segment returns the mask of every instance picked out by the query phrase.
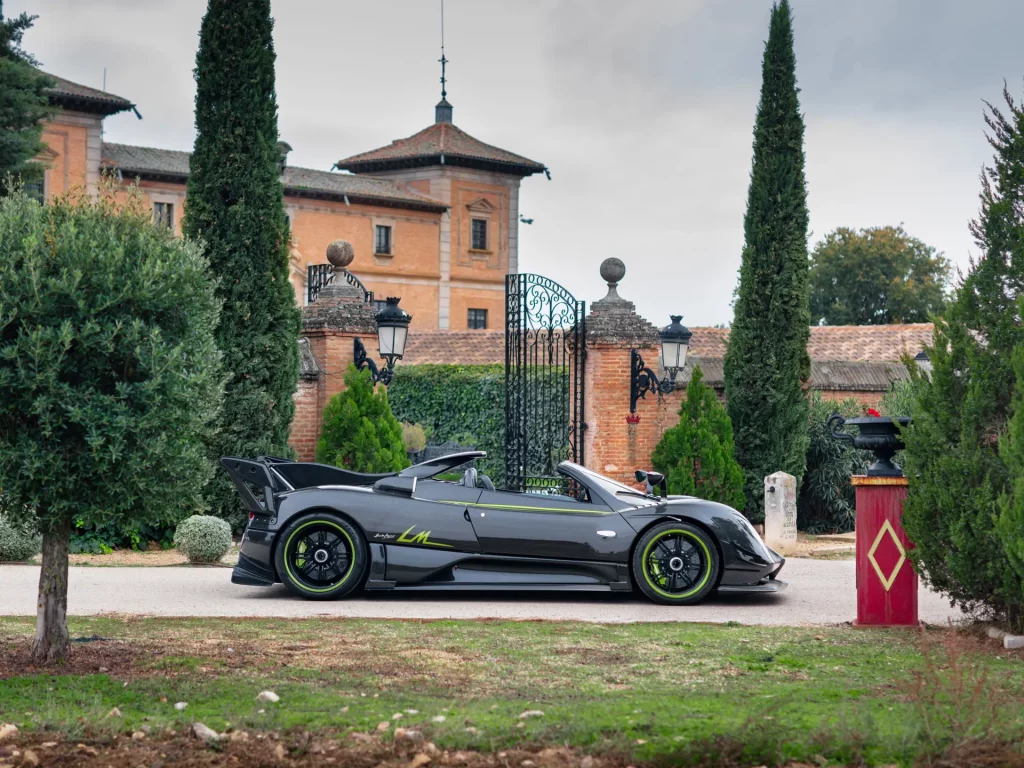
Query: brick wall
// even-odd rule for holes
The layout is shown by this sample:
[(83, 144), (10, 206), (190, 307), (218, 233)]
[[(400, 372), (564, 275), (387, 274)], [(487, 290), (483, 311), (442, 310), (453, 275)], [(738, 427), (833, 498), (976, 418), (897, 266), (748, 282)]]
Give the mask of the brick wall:
[(299, 381), (294, 397), (296, 408), (289, 438), (289, 443), (297, 455), (299, 461), (314, 461), (316, 444), (318, 439), (321, 422), (322, 412), (319, 406), (319, 386), (317, 380), (304, 378)]

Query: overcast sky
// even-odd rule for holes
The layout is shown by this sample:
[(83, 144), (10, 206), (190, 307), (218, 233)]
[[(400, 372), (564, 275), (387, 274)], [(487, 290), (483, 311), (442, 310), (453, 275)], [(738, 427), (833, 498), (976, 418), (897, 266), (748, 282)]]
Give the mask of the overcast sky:
[[(693, 326), (729, 322), (740, 254), (763, 41), (766, 36), (771, 0), (447, 0), (445, 11), (450, 99), (456, 124), (477, 138), (549, 165), (552, 181), (535, 176), (523, 181), (519, 210), (535, 223), (520, 226), (520, 269), (544, 273), (590, 303), (605, 294), (597, 265), (608, 256), (620, 256), (628, 267), (619, 291), (659, 326), (677, 311)], [(1012, 0), (793, 0), (800, 103), (805, 114), (811, 245), (832, 228), (899, 224), (963, 266), (974, 248), (967, 226), (978, 209), (979, 171), (992, 155), (983, 133), (983, 100), (999, 101), (1004, 77), (1015, 95), (1024, 93), (1024, 3)], [(340, 158), (410, 135), (431, 123), (438, 95), (439, 0), (276, 0), (274, 5), (280, 135), (294, 147), (289, 163), (326, 170)], [(41, 16), (25, 42), (47, 71), (98, 88), (107, 69), (107, 90), (135, 101), (143, 120), (126, 113), (107, 119), (105, 140), (189, 151), (193, 141), (194, 57), (205, 0), (6, 0), (7, 15), (28, 11)]]

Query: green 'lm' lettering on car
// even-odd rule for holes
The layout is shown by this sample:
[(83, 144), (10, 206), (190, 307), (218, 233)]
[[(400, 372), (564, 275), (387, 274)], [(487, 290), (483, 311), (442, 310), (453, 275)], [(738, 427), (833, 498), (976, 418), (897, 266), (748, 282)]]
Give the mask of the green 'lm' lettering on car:
[(451, 548), (452, 545), (430, 541), (429, 538), (431, 531), (422, 531), (411, 536), (410, 535), (416, 525), (411, 526), (396, 539), (396, 543), (412, 544), (416, 544), (439, 547)]

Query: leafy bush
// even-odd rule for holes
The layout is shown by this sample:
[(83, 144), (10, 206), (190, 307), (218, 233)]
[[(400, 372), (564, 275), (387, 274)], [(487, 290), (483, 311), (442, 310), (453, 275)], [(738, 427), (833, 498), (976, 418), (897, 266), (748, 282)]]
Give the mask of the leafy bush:
[(402, 422), (402, 439), (407, 452), (414, 454), (423, 451), (427, 443), (427, 439), (425, 431), (421, 425)]
[(417, 365), (397, 367), (387, 393), (393, 410), (398, 419), (421, 425), (429, 436), (431, 445), (451, 442), (476, 445), (477, 449), (487, 452), (487, 458), (476, 463), (480, 472), (487, 475), (501, 488), (504, 481), (505, 375), (504, 366)]
[(864, 407), (853, 399), (838, 401), (822, 398), (819, 392), (812, 392), (810, 398), (809, 422), (808, 426), (809, 436), (806, 471), (798, 494), (797, 513), (798, 529), (813, 533), (853, 531), (855, 520), (855, 495), (850, 480), (852, 475), (863, 473), (869, 464), (871, 453), (854, 449), (850, 444), (834, 439), (826, 425), (829, 415), (837, 412), (848, 418), (863, 415)]
[(178, 524), (173, 539), (175, 547), (193, 563), (214, 563), (223, 558), (230, 548), (232, 541), (230, 523), (220, 518), (207, 515), (194, 515)]
[(124, 523), (116, 521), (89, 521), (80, 518), (75, 520), (70, 543), (70, 552), (99, 554), (108, 553), (116, 549), (146, 550), (157, 544), (162, 550), (173, 546), (174, 523), (158, 523), (136, 522)]
[(729, 505), (739, 510), (743, 509), (745, 498), (743, 491), (744, 475), (735, 458), (732, 427), (724, 407), (719, 401), (713, 389), (704, 383), (701, 369), (697, 367), (694, 371), (681, 404), (679, 425), (666, 430), (650, 458), (654, 468), (665, 475), (670, 493), (695, 496)]
[(40, 553), (42, 546), (42, 535), (38, 533), (30, 517), (24, 516), (17, 521), (5, 513), (6, 500), (0, 494), (0, 562), (20, 562), (28, 559)]
[(369, 370), (360, 371), (351, 365), (344, 377), (346, 389), (331, 398), (324, 409), (322, 432), (316, 448), (316, 460), (359, 472), (389, 472), (401, 470), (409, 465), (400, 424), (391, 411), (386, 387), (374, 388)]
[(97, 198), (83, 194), (52, 200), (44, 207), (19, 191), (0, 200), (0, 424), (0, 485), (10, 502), (9, 513), (19, 520), (29, 508), (44, 536), (39, 617), (33, 655), (40, 663), (61, 660), (69, 647), (66, 623), (67, 558), (74, 521), (131, 525), (169, 523), (203, 507), (203, 490), (215, 469), (206, 445), (220, 401), (222, 377), (214, 334), (219, 308), (201, 247), (154, 225), (152, 215), (136, 189), (125, 193), (106, 180)]

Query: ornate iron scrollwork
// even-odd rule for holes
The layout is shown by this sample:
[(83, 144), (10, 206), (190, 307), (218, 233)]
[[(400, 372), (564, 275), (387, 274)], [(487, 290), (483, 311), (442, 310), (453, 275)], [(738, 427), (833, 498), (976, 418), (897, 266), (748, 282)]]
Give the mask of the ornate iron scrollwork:
[(644, 399), (648, 392), (656, 394), (669, 394), (675, 390), (675, 381), (674, 377), (666, 381), (659, 380), (653, 370), (647, 367), (640, 353), (635, 349), (631, 349), (630, 398), (630, 413), (635, 413), (638, 399)]
[(354, 364), (358, 371), (367, 368), (371, 374), (372, 383), (375, 385), (380, 383), (388, 387), (393, 377), (393, 370), (388, 364), (381, 370), (372, 359), (367, 356), (365, 346), (359, 337), (354, 339)]
[(585, 341), (585, 306), (561, 286), (548, 278), (532, 274), (512, 274), (506, 280), (506, 360), (505, 487), (519, 490), (565, 492), (564, 480), (556, 471), (557, 464), (564, 459), (583, 463), (583, 392)]

